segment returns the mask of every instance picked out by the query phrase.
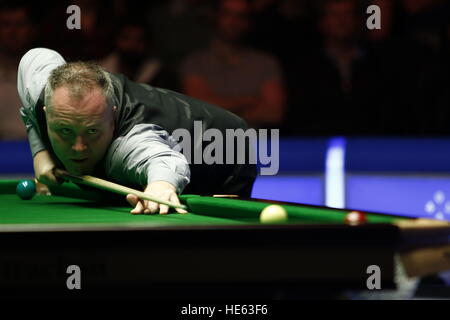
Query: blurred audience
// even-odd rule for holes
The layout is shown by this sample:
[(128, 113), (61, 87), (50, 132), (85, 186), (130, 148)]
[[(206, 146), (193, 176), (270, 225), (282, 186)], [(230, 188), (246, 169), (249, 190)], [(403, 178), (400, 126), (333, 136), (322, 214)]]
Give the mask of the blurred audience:
[(251, 0), (252, 12), (252, 27), (249, 34), (248, 41), (254, 47), (271, 53), (279, 59), (286, 71), (289, 71), (289, 67), (290, 63), (307, 46), (316, 45), (316, 38), (314, 32), (314, 22), (311, 15), (312, 7), (312, 2), (308, 0)]
[(26, 139), (26, 131), (21, 119), (19, 111), (21, 104), (17, 91), (17, 70), (21, 56), (32, 46), (36, 36), (36, 27), (33, 22), (31, 12), (27, 6), (19, 1), (0, 2), (0, 115), (0, 139), (5, 140), (15, 140)]
[(165, 73), (161, 72), (163, 69), (163, 61), (152, 54), (153, 43), (149, 38), (148, 29), (139, 17), (132, 18), (127, 18), (122, 22), (118, 28), (114, 42), (114, 48), (112, 52), (104, 58), (98, 61), (101, 66), (107, 70), (114, 73), (122, 73), (134, 81), (144, 83), (150, 84), (161, 87), (169, 87), (172, 82), (168, 79), (164, 79)]
[(154, 39), (156, 55), (166, 62), (166, 67), (163, 73), (165, 79), (173, 79), (172, 83), (168, 85), (168, 88), (174, 90), (181, 90), (179, 79), (180, 62), (189, 54), (203, 47), (206, 47), (211, 38), (212, 32), (212, 13), (214, 1), (206, 0), (160, 0), (150, 6), (148, 10), (148, 21), (153, 33), (152, 38)]
[[(441, 59), (439, 55), (442, 45), (432, 45), (430, 41), (425, 41), (427, 37), (419, 36), (420, 33), (430, 35), (435, 34), (430, 39), (438, 35), (440, 28), (419, 28), (416, 19), (420, 16), (425, 16), (429, 10), (434, 10), (440, 1), (434, 0), (403, 0), (396, 3), (379, 0), (374, 2), (381, 6), (383, 16), (382, 27), (387, 26), (385, 31), (368, 32), (369, 46), (377, 61), (380, 78), (379, 106), (380, 118), (375, 133), (390, 134), (437, 134), (450, 133), (449, 125), (442, 126), (442, 116), (447, 112), (436, 102), (445, 88), (445, 76), (441, 67), (445, 59)], [(448, 116), (446, 122), (450, 121)]]
[(273, 56), (246, 46), (244, 40), (251, 25), (250, 18), (251, 9), (248, 1), (242, 0), (221, 0), (218, 5), (216, 13), (216, 31), (209, 47), (192, 54), (185, 59), (182, 68), (181, 75), (183, 90), (186, 94), (212, 103), (227, 109), (244, 118), (252, 127), (271, 126), (279, 126), (284, 116), (285, 95), (282, 72), (278, 62)]
[(442, 47), (442, 42), (441, 33), (450, 19), (450, 2), (447, 0), (401, 0), (401, 4), (403, 7), (403, 17), (397, 19), (401, 24), (401, 31), (407, 36), (434, 50), (440, 50)]
[[(67, 61), (82, 60), (97, 60), (102, 58), (111, 52), (113, 43), (112, 39), (114, 35), (113, 26), (115, 22), (114, 9), (107, 0), (64, 0), (62, 1), (50, 1), (54, 3), (52, 9), (48, 11), (43, 21), (42, 44), (46, 47), (57, 49)], [(70, 14), (66, 13), (67, 8), (72, 5), (76, 5), (80, 8), (81, 18), (81, 29), (67, 29), (66, 22)]]
[(322, 38), (322, 44), (317, 50), (313, 49), (307, 50), (291, 65), (293, 78), (288, 78), (289, 96), (289, 112), (286, 125), (291, 133), (302, 134), (314, 134), (321, 135), (367, 133), (371, 131), (377, 117), (376, 112), (376, 107), (379, 94), (377, 70), (369, 53), (364, 47), (362, 41), (365, 20), (362, 15), (362, 9), (356, 0), (327, 0), (322, 2), (318, 8), (318, 17), (317, 26)]
[[(450, 0), (170, 0), (156, 0), (145, 2), (134, 0), (43, 0), (0, 0), (0, 139), (26, 139), (26, 133), (19, 114), (20, 101), (16, 89), (17, 66), (21, 56), (31, 47), (42, 46), (57, 50), (68, 60), (95, 60), (111, 72), (123, 73), (133, 80), (186, 93), (228, 109), (244, 117), (253, 127), (280, 127), (283, 134), (318, 135), (344, 134), (348, 135), (379, 134), (450, 135)], [(381, 9), (381, 30), (366, 29), (366, 7), (376, 3)], [(66, 27), (67, 7), (74, 4), (81, 8), (81, 30), (70, 30)]]

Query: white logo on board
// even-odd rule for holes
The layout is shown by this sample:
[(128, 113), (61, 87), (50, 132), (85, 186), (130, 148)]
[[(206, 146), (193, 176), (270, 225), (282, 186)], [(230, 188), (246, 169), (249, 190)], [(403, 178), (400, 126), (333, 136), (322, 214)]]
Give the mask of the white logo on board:
[(444, 192), (440, 190), (439, 190), (434, 193), (432, 200), (429, 200), (425, 205), (424, 209), (427, 214), (432, 216), (437, 219), (441, 220), (445, 220), (446, 218), (450, 218), (450, 200), (446, 200), (446, 196)]

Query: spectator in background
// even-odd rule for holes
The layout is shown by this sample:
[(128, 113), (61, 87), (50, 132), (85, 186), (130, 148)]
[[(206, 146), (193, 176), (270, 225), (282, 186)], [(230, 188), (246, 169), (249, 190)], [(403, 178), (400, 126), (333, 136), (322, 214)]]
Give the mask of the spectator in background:
[(181, 79), (183, 90), (186, 94), (220, 106), (229, 110), (245, 119), (253, 127), (273, 126), (279, 126), (284, 116), (285, 96), (282, 74), (279, 64), (271, 55), (247, 47), (244, 43), (244, 39), (250, 27), (250, 7), (248, 2), (244, 0), (223, 0), (218, 3), (216, 22), (216, 33), (208, 48), (197, 52), (187, 57), (182, 66)]
[(163, 74), (161, 72), (163, 65), (162, 60), (148, 54), (152, 46), (152, 42), (149, 38), (148, 29), (139, 17), (133, 17), (125, 20), (119, 27), (114, 40), (114, 51), (104, 58), (97, 62), (108, 71), (114, 73), (122, 73), (135, 82), (145, 83), (160, 87), (167, 87), (171, 81), (166, 82), (162, 78)]
[(288, 79), (290, 100), (287, 125), (290, 133), (320, 135), (368, 133), (372, 132), (376, 117), (377, 97), (379, 95), (376, 66), (362, 43), (362, 31), (365, 27), (362, 15), (363, 11), (356, 0), (326, 0), (321, 2), (318, 8), (318, 28), (322, 36), (322, 44), (317, 51), (313, 49), (299, 57), (293, 66), (290, 74), (296, 76)]
[[(113, 25), (115, 21), (113, 8), (107, 0), (67, 0), (55, 2), (53, 8), (47, 12), (45, 19), (43, 19), (43, 35), (45, 35), (42, 46), (54, 49), (61, 53), (68, 61), (81, 60), (98, 60), (103, 58), (112, 51), (112, 47)], [(66, 12), (67, 8), (72, 5), (76, 5), (80, 8), (81, 14), (81, 29), (68, 29), (66, 25), (66, 21), (69, 16)]]
[(441, 50), (443, 45), (442, 32), (450, 19), (450, 4), (448, 0), (400, 0), (403, 10), (403, 16), (397, 17), (401, 23), (402, 27), (400, 31), (406, 36), (435, 51)]
[(410, 42), (410, 46), (414, 46), (416, 52), (411, 55), (406, 59), (416, 58), (411, 64), (411, 69), (416, 70), (415, 79), (417, 93), (414, 101), (412, 110), (415, 117), (412, 122), (415, 126), (414, 133), (429, 135), (450, 134), (449, 85), (449, 71), (448, 66), (450, 57), (446, 48), (447, 37), (446, 33), (450, 18), (450, 2), (446, 0), (401, 0), (404, 13), (400, 20), (402, 25), (401, 34), (404, 40)]
[(180, 91), (179, 75), (180, 63), (187, 55), (201, 48), (206, 47), (211, 38), (212, 11), (213, 1), (207, 0), (163, 0), (149, 6), (148, 12), (148, 23), (153, 31), (152, 36), (156, 55), (162, 59), (165, 63), (165, 68), (162, 72), (162, 78), (173, 81), (165, 85), (168, 89)]
[(433, 125), (440, 130), (438, 133), (450, 134), (450, 91), (450, 19), (445, 29), (444, 36), (443, 49), (441, 53), (441, 59), (442, 65), (440, 69), (442, 72), (441, 86), (436, 95), (437, 97), (437, 110), (439, 110), (437, 117), (437, 122)]
[(429, 66), (428, 72), (422, 75), (424, 91), (422, 98), (420, 111), (418, 114), (420, 133), (423, 134), (442, 135), (440, 134), (450, 135), (450, 38), (450, 1), (429, 0), (426, 6), (421, 10), (416, 13), (417, 20), (422, 22), (415, 25), (414, 39), (428, 48), (432, 51), (427, 66)]
[(21, 56), (31, 47), (36, 36), (35, 26), (33, 23), (30, 9), (23, 3), (16, 1), (0, 2), (0, 115), (0, 139), (5, 140), (17, 140), (26, 139), (27, 136), (25, 128), (21, 119), (19, 110), (21, 103), (17, 91), (17, 70)]
[[(283, 65), (286, 72), (289, 72), (289, 66), (291, 61), (297, 57), (306, 46), (317, 45), (317, 34), (315, 34), (311, 0), (251, 0), (252, 14), (252, 26), (249, 36), (249, 44), (258, 49), (266, 51), (276, 56)], [(295, 39), (295, 45), (292, 44)]]
[[(380, 6), (382, 13), (381, 30), (367, 31), (368, 44), (377, 60), (380, 77), (379, 107), (380, 115), (380, 121), (379, 132), (385, 134), (441, 134), (450, 133), (450, 127), (443, 122), (449, 122), (447, 107), (439, 103), (440, 98), (445, 90), (447, 76), (442, 65), (444, 59), (439, 57), (442, 45), (438, 35), (443, 23), (439, 17), (446, 15), (442, 1), (436, 0), (403, 0), (396, 2), (389, 0), (374, 0), (373, 3)], [(441, 13), (436, 14), (438, 6)]]

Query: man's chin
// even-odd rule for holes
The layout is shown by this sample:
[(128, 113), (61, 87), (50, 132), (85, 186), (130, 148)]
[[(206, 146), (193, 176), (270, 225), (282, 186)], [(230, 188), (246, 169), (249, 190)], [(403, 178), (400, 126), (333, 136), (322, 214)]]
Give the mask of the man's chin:
[(75, 168), (71, 167), (73, 168), (67, 168), (67, 170), (70, 174), (77, 175), (88, 175), (92, 174), (92, 169), (79, 168)]

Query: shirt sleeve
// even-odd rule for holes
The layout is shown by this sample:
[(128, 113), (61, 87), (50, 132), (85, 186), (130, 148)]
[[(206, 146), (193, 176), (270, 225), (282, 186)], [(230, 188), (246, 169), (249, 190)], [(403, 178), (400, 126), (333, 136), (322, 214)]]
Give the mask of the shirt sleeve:
[(31, 114), (31, 108), (21, 107), (20, 111), (22, 119), (26, 127), (28, 139), (33, 158), (38, 152), (46, 149), (46, 148), (40, 137), (39, 127), (33, 114)]
[(51, 71), (57, 67), (65, 63), (63, 57), (56, 51), (44, 48), (36, 48), (28, 51), (22, 58), (19, 64), (18, 70), (17, 85), (18, 93), (22, 103), (21, 114), (22, 119), (26, 127), (29, 141), (33, 156), (38, 152), (45, 149), (40, 137), (39, 127), (37, 123), (35, 107), (44, 88)]
[(185, 157), (179, 152), (174, 150), (177, 144), (176, 140), (160, 127), (152, 124), (140, 124), (133, 127), (127, 135), (114, 140), (109, 149), (105, 161), (105, 167), (107, 176), (121, 183), (133, 185), (139, 185), (143, 187), (154, 181), (165, 181), (170, 183), (176, 187), (177, 193), (181, 193), (190, 180), (190, 172), (189, 165)]

